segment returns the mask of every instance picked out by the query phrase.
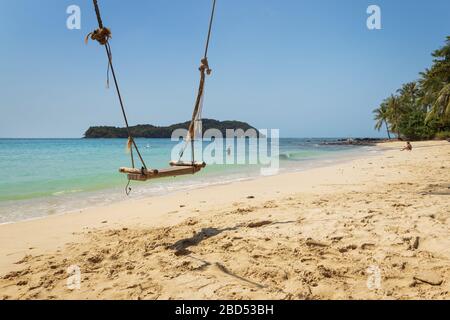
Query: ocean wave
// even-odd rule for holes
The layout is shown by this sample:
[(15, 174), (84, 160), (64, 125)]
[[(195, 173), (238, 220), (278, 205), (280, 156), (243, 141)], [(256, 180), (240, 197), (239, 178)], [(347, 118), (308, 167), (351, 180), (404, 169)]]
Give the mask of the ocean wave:
[(303, 160), (311, 157), (316, 156), (320, 153), (316, 152), (306, 151), (303, 151), (299, 152), (288, 152), (280, 153), (279, 157), (281, 161), (282, 160), (286, 160), (295, 161)]
[(76, 193), (84, 191), (80, 189), (75, 189), (73, 190), (65, 190), (52, 193), (52, 196), (59, 196), (67, 194), (71, 194)]

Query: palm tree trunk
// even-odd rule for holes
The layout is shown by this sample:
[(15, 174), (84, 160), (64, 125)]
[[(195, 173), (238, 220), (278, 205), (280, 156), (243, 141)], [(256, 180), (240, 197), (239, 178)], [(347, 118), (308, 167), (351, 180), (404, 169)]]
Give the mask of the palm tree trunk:
[(395, 118), (396, 125), (397, 137), (398, 140), (401, 140), (400, 133), (399, 124), (399, 120), (397, 106), (395, 106), (395, 107), (394, 111), (395, 115), (396, 120)]
[(384, 121), (386, 128), (389, 141), (390, 139), (391, 141), (391, 138), (388, 125), (386, 121)]

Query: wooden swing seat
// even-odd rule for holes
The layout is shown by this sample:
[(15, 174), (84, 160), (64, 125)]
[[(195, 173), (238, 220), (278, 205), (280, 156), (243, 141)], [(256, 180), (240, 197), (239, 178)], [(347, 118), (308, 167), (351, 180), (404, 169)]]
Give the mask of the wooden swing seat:
[(194, 174), (198, 172), (206, 166), (206, 163), (174, 162), (170, 162), (171, 167), (157, 170), (158, 169), (152, 169), (148, 170), (144, 169), (128, 168), (123, 167), (119, 169), (119, 172), (124, 173), (128, 175), (128, 179), (135, 181), (145, 181), (153, 179), (186, 175)]

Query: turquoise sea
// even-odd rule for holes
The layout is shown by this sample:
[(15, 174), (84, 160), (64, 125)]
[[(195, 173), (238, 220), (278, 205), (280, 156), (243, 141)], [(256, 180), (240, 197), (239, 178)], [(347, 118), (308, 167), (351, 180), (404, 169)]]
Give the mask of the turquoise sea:
[[(118, 167), (131, 165), (125, 149), (126, 140), (119, 139), (0, 139), (0, 223), (4, 223), (46, 216), (127, 199), (124, 191), (127, 181), (126, 177), (118, 172)], [(290, 171), (304, 170), (311, 167), (324, 165), (356, 157), (362, 152), (377, 152), (375, 148), (367, 147), (335, 146), (324, 146), (319, 143), (331, 139), (280, 139), (280, 173)], [(197, 175), (155, 180), (144, 183), (133, 182), (131, 197), (151, 196), (179, 190), (229, 182), (242, 179), (250, 179), (260, 176), (260, 166), (247, 164), (241, 165), (211, 165)], [(171, 156), (171, 150), (176, 143), (166, 139), (136, 139), (147, 165), (153, 168), (162, 168), (167, 166)]]

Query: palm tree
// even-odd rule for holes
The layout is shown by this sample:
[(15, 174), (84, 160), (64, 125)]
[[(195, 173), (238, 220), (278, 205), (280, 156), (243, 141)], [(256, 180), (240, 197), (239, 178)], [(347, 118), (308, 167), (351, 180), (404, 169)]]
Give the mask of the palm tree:
[(431, 119), (437, 118), (441, 119), (445, 121), (450, 119), (450, 83), (449, 83), (442, 88), (438, 94), (437, 98), (430, 111), (426, 119), (427, 122), (433, 120)]
[(402, 99), (407, 104), (411, 107), (414, 105), (418, 97), (419, 91), (419, 90), (418, 86), (416, 82), (411, 82), (404, 84), (401, 89), (398, 89), (397, 91)]
[(386, 128), (388, 137), (388, 139), (391, 139), (388, 123), (388, 116), (389, 116), (388, 112), (388, 108), (386, 103), (382, 103), (378, 109), (373, 110), (374, 116), (374, 120), (377, 121), (375, 125), (375, 130), (380, 131), (383, 125), (384, 124)]
[(441, 120), (445, 122), (449, 119), (450, 113), (450, 97), (449, 99), (450, 91), (450, 35), (447, 39), (446, 44), (441, 48), (433, 52), (433, 56), (434, 58), (432, 67), (421, 74), (422, 78), (420, 84), (424, 92), (424, 102), (429, 106), (429, 113), (426, 118), (426, 122), (433, 120), (431, 119)]
[(385, 123), (389, 138), (389, 130), (397, 135), (398, 139), (405, 137), (411, 137), (428, 138), (433, 137), (436, 133), (441, 132), (449, 131), (450, 127), (450, 35), (442, 47), (432, 53), (433, 59), (433, 63), (430, 68), (421, 73), (418, 81), (407, 83), (402, 86), (395, 94), (384, 100), (378, 109), (374, 110), (375, 129), (380, 130)]
[(402, 112), (401, 107), (400, 99), (398, 96), (392, 95), (385, 102), (387, 106), (388, 120), (390, 124), (391, 122), (391, 130), (395, 131), (398, 139), (401, 139), (400, 126), (400, 121)]
[(396, 90), (402, 95), (406, 95), (413, 96), (417, 94), (418, 90), (417, 83), (415, 82), (408, 82), (410, 83), (403, 84), (401, 89)]
[(420, 87), (423, 92), (423, 95), (421, 103), (429, 108), (433, 104), (436, 99), (437, 93), (441, 90), (442, 82), (438, 78), (434, 76), (433, 72), (429, 69), (424, 70), (426, 71), (420, 73), (420, 77), (419, 83)]

